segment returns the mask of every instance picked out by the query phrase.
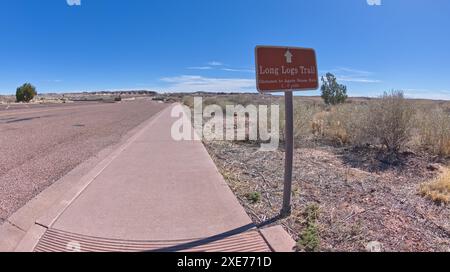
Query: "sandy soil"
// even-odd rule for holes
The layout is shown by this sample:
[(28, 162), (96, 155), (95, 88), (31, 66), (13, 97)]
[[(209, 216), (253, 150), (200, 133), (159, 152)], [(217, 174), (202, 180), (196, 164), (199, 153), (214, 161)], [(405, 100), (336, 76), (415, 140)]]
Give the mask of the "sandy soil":
[[(385, 163), (378, 153), (376, 149), (368, 147), (357, 149), (334, 147), (315, 143), (311, 146), (295, 149), (293, 196), (293, 214), (288, 218), (274, 221), (274, 223), (283, 225), (296, 241), (306, 228), (305, 210), (314, 204), (320, 208), (317, 225), (320, 241), (317, 251), (364, 251), (369, 242), (376, 241), (381, 243), (383, 251), (450, 251), (450, 207), (436, 204), (418, 195), (419, 184), (437, 175), (436, 171), (427, 169), (433, 158), (405, 152), (401, 157), (400, 163), (393, 165)], [(283, 184), (284, 154), (282, 150), (275, 152), (258, 152), (258, 146), (250, 143), (206, 142), (207, 148), (230, 186), (255, 223), (271, 222), (270, 219), (277, 216), (281, 206)], [(261, 195), (261, 200), (256, 203), (248, 200), (247, 194), (258, 191)]]

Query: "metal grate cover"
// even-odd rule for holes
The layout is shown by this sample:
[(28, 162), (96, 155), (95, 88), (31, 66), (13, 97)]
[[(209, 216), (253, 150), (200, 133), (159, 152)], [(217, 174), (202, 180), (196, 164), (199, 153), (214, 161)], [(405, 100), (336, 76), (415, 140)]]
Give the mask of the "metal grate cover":
[(48, 229), (42, 237), (35, 248), (35, 252), (143, 252), (147, 251), (172, 252), (178, 251), (183, 252), (271, 252), (270, 248), (257, 230), (253, 230), (226, 237), (217, 236), (198, 240), (151, 241), (138, 241), (120, 240), (86, 236), (67, 232), (55, 229)]

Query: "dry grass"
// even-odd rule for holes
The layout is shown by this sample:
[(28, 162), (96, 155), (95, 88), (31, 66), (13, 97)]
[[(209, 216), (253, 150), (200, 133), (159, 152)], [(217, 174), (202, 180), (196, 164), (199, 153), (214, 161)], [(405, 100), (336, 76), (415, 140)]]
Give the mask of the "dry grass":
[[(416, 100), (405, 99), (395, 93), (388, 93), (378, 99), (351, 98), (348, 103), (327, 107), (318, 99), (310, 97), (294, 97), (294, 123), (295, 139), (298, 144), (310, 139), (323, 140), (341, 145), (362, 145), (369, 144), (373, 146), (385, 146), (387, 150), (396, 152), (401, 150), (424, 151), (433, 155), (450, 156), (450, 103), (444, 101)], [(245, 106), (249, 104), (260, 105), (278, 104), (280, 108), (280, 139), (284, 140), (284, 100), (282, 96), (264, 96), (252, 94), (236, 94), (232, 95), (203, 95), (203, 106), (216, 104), (225, 109), (227, 105), (235, 105), (239, 104)], [(193, 106), (193, 95), (187, 95), (182, 98), (182, 102), (191, 107)]]
[(442, 203), (450, 203), (450, 169), (445, 168), (439, 176), (433, 180), (427, 183), (423, 184), (420, 188), (420, 193), (424, 196), (430, 199), (435, 202)]
[[(315, 115), (323, 111), (322, 107), (316, 103), (310, 101), (306, 101), (299, 99), (294, 99), (294, 138), (297, 143), (303, 142), (307, 138), (313, 135), (313, 129), (312, 125)], [(280, 106), (280, 134), (281, 132), (280, 138), (283, 142), (284, 139), (285, 121), (285, 109), (284, 100), (281, 98), (279, 98), (278, 103)]]
[(367, 106), (363, 104), (342, 104), (331, 107), (327, 110), (315, 113), (311, 125), (313, 134), (319, 137), (324, 138), (343, 145), (354, 143), (359, 143), (363, 141), (362, 129), (366, 126)]
[(416, 129), (416, 144), (432, 154), (446, 156), (450, 155), (450, 115), (442, 108), (438, 106), (433, 106), (435, 107), (422, 108), (418, 111), (415, 117)]

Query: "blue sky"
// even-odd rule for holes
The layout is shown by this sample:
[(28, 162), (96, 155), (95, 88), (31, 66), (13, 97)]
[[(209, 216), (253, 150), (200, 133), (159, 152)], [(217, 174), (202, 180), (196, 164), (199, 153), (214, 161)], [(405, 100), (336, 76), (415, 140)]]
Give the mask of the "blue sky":
[[(0, 94), (14, 93), (17, 86), (30, 81), (42, 92), (135, 89), (154, 89), (160, 91), (255, 91), (254, 58), (254, 47), (260, 44), (311, 47), (316, 49), (320, 73), (333, 72), (343, 84), (347, 85), (350, 96), (375, 96), (389, 89), (404, 89), (409, 97), (439, 98), (450, 99), (450, 0), (381, 0), (381, 6), (369, 6), (366, 0), (194, 0), (186, 1), (160, 0), (81, 0), (81, 5), (68, 5), (66, 0), (0, 0)], [(306, 93), (311, 95), (320, 93), (316, 91)]]

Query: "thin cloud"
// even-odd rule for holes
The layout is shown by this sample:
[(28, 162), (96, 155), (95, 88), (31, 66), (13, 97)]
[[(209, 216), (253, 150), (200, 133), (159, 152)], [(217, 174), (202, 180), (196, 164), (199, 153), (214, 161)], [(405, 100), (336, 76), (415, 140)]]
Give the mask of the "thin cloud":
[(209, 70), (213, 69), (212, 67), (208, 66), (196, 66), (192, 67), (187, 67), (187, 69), (194, 70)]
[(60, 79), (55, 79), (53, 80), (46, 80), (46, 82), (55, 83), (60, 83), (64, 81)]
[(340, 81), (346, 82), (363, 83), (381, 83), (381, 81), (379, 80), (374, 79), (362, 78), (347, 76), (337, 76), (337, 80)]
[[(340, 67), (332, 69), (328, 71), (336, 75), (337, 80), (345, 82), (362, 83), (381, 83), (382, 81), (378, 79), (374, 79), (373, 77), (373, 73), (368, 71), (355, 69), (344, 67)], [(321, 75), (324, 76), (325, 74)]]
[(354, 74), (360, 75), (364, 75), (368, 76), (373, 74), (373, 73), (368, 71), (355, 69), (344, 67), (339, 67), (334, 69), (333, 68), (332, 72), (342, 72)]
[(223, 63), (222, 62), (214, 61), (210, 61), (212, 62), (208, 62), (208, 65), (213, 66), (223, 66)]
[(254, 69), (247, 69), (228, 67), (223, 64), (223, 63), (215, 61), (211, 62), (206, 63), (209, 65), (205, 66), (194, 66), (188, 67), (185, 69), (194, 70), (213, 70), (229, 72), (234, 72), (249, 73), (253, 73), (255, 72)]
[(241, 69), (227, 68), (223, 68), (220, 70), (224, 71), (233, 72), (241, 72), (254, 73), (255, 71), (256, 70), (246, 69)]
[(160, 80), (169, 84), (165, 89), (165, 91), (172, 92), (195, 92), (199, 91), (206, 92), (255, 92), (255, 79), (239, 78), (220, 78), (206, 77), (195, 75), (180, 75), (182, 76), (169, 77), (165, 77)]
[(370, 6), (381, 6), (382, 4), (382, 0), (367, 0), (367, 4)]
[(66, 0), (67, 4), (70, 6), (81, 6), (81, 0)]
[(427, 99), (442, 100), (450, 100), (450, 90), (440, 90), (420, 89), (403, 89), (405, 96), (409, 98)]

